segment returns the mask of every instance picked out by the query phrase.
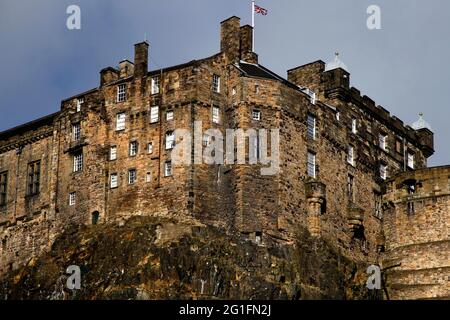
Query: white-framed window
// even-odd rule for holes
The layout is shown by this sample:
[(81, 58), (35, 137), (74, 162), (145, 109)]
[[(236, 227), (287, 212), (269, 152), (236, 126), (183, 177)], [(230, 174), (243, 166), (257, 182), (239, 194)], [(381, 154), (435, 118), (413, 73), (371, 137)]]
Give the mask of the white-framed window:
[(212, 122), (218, 124), (220, 123), (220, 109), (219, 107), (213, 106), (212, 109)]
[(160, 90), (160, 77), (158, 76), (154, 77), (152, 77), (151, 82), (151, 94), (159, 94)]
[(112, 173), (110, 176), (110, 188), (117, 188), (118, 186), (118, 174), (116, 173)]
[(379, 136), (379, 147), (383, 150), (387, 150), (387, 135), (386, 135), (382, 133), (380, 133)]
[(210, 144), (211, 138), (208, 134), (204, 134), (203, 137), (203, 145), (204, 147), (208, 147)]
[(126, 124), (126, 114), (124, 113), (118, 113), (116, 116), (116, 131), (120, 131), (125, 130)]
[(172, 110), (170, 110), (166, 112), (166, 121), (172, 121), (174, 118), (174, 111)]
[(414, 154), (410, 152), (408, 152), (407, 155), (407, 166), (412, 169), (416, 168), (415, 167), (415, 163)]
[(175, 146), (175, 133), (172, 131), (170, 131), (166, 133), (165, 142), (166, 146), (166, 150), (169, 150), (174, 148)]
[(84, 98), (78, 98), (77, 101), (76, 108), (76, 112), (80, 112), (81, 110), (81, 108), (84, 103)]
[(75, 141), (79, 141), (81, 138), (81, 123), (76, 123), (72, 125), (72, 140)]
[(307, 173), (309, 177), (316, 178), (316, 154), (312, 153), (313, 152), (308, 152), (307, 157)]
[(117, 102), (124, 102), (126, 99), (126, 85), (124, 84), (119, 84), (117, 88)]
[(164, 173), (165, 177), (173, 176), (172, 175), (172, 165), (171, 161), (167, 161), (166, 163), (165, 161), (164, 169)]
[(261, 111), (259, 110), (253, 110), (252, 113), (252, 119), (256, 121), (260, 121), (261, 119)]
[(78, 172), (82, 170), (83, 166), (83, 155), (80, 151), (79, 153), (76, 153), (73, 157), (73, 172)]
[(73, 192), (69, 194), (69, 206), (72, 206), (76, 204), (76, 194), (77, 193)]
[(129, 155), (132, 156), (136, 156), (138, 152), (138, 142), (136, 141), (131, 141), (129, 145)]
[(387, 165), (382, 163), (382, 165), (381, 163), (379, 168), (380, 172), (380, 175), (381, 179), (386, 180), (387, 178)]
[(220, 76), (215, 74), (213, 76), (213, 81), (212, 85), (213, 87), (213, 91), (217, 93), (220, 93)]
[(307, 118), (307, 135), (309, 139), (315, 140), (316, 138), (316, 118), (312, 115), (308, 115)]
[(347, 161), (350, 165), (354, 166), (355, 162), (354, 164), (354, 148), (353, 146), (349, 146), (348, 148)]
[(153, 152), (153, 143), (151, 142), (147, 144), (147, 150), (148, 154), (152, 154)]
[(152, 182), (152, 174), (151, 172), (147, 172), (146, 175), (146, 181), (147, 183)]
[(110, 149), (110, 153), (109, 157), (110, 161), (113, 161), (117, 159), (117, 146), (111, 146)]
[(137, 179), (137, 174), (136, 169), (131, 169), (129, 170), (128, 171), (128, 184), (130, 184), (130, 185), (135, 183)]
[(352, 118), (351, 130), (353, 134), (357, 134), (357, 120), (356, 118)]
[(150, 123), (157, 123), (159, 120), (159, 106), (152, 106), (150, 110)]

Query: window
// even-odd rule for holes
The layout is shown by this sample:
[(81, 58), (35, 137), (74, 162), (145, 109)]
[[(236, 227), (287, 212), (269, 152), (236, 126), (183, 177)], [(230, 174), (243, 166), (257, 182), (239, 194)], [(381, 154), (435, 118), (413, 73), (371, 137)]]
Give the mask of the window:
[(0, 206), (5, 206), (7, 201), (7, 172), (4, 172), (0, 173)]
[(120, 131), (125, 130), (126, 116), (126, 114), (124, 113), (120, 113), (116, 115), (116, 131)]
[(84, 102), (84, 98), (78, 98), (77, 101), (76, 108), (76, 112), (80, 112), (81, 110), (82, 105)]
[(203, 137), (203, 145), (204, 147), (208, 147), (210, 144), (211, 138), (208, 134), (204, 134)]
[(174, 148), (175, 146), (175, 135), (173, 131), (170, 131), (166, 133), (166, 150), (169, 150)]
[(153, 145), (151, 142), (149, 144), (148, 142), (147, 149), (148, 154), (152, 154), (153, 152)]
[(376, 192), (374, 194), (375, 209), (374, 207), (374, 216), (379, 219), (381, 219), (383, 218), (382, 207), (382, 196), (380, 193)]
[(336, 120), (339, 121), (340, 121), (341, 112), (340, 114), (339, 110), (336, 114)]
[(110, 161), (113, 161), (117, 159), (117, 146), (111, 146), (110, 149)]
[(124, 84), (122, 84), (117, 87), (117, 102), (122, 102), (126, 100), (126, 85)]
[(308, 152), (307, 157), (307, 173), (309, 177), (316, 178), (316, 156), (314, 153), (310, 152)]
[(72, 125), (72, 138), (75, 142), (80, 140), (81, 138), (81, 124), (79, 123), (77, 123)]
[(351, 130), (353, 134), (357, 134), (357, 120), (356, 118), (352, 118), (352, 128)]
[(153, 123), (157, 123), (159, 120), (159, 106), (152, 106), (150, 112), (150, 122)]
[(387, 135), (381, 133), (380, 135), (379, 133), (379, 147), (383, 150), (387, 150)]
[(213, 75), (213, 91), (217, 93), (220, 93), (220, 76), (216, 75)]
[(166, 114), (166, 121), (172, 121), (174, 118), (174, 111), (170, 110), (171, 111), (167, 111)]
[(260, 138), (258, 134), (255, 135), (250, 138), (253, 139), (253, 144), (252, 157), (257, 160), (261, 158), (260, 155)]
[(349, 146), (348, 148), (347, 161), (350, 165), (354, 166), (355, 165), (354, 158), (354, 148), (353, 146)]
[(213, 106), (212, 111), (212, 122), (218, 124), (220, 123), (220, 109), (217, 107)]
[(146, 182), (148, 183), (152, 181), (152, 176), (151, 172), (147, 172), (146, 175)]
[(260, 121), (261, 119), (261, 111), (257, 110), (253, 110), (252, 113), (252, 119), (256, 121)]
[(153, 77), (151, 80), (151, 94), (159, 94), (160, 90), (160, 78), (158, 77)]
[(347, 183), (347, 193), (349, 200), (353, 202), (354, 200), (354, 178), (353, 176), (349, 174), (348, 176)]
[(78, 172), (82, 170), (83, 166), (83, 154), (80, 152), (73, 156), (73, 172)]
[(235, 96), (237, 94), (237, 90), (236, 87), (233, 87), (232, 90), (232, 96)]
[(259, 85), (255, 85), (255, 94), (259, 95), (258, 94), (260, 93), (260, 89)]
[(172, 165), (171, 161), (167, 161), (166, 163), (165, 161), (164, 172), (165, 177), (173, 176), (172, 175)]
[(316, 119), (314, 116), (310, 115), (308, 115), (307, 120), (307, 137), (310, 139), (315, 140), (316, 138)]
[(409, 152), (408, 151), (407, 158), (407, 165), (409, 168), (414, 169), (415, 164), (414, 155), (413, 153)]
[(128, 172), (128, 184), (130, 184), (130, 185), (135, 183), (137, 179), (137, 174), (135, 169), (130, 169)]
[(136, 156), (138, 152), (138, 142), (136, 141), (131, 141), (129, 145), (129, 155), (132, 156)]
[(69, 194), (69, 206), (72, 206), (76, 204), (76, 194), (77, 193), (73, 192)]
[(386, 180), (387, 178), (387, 165), (383, 164), (380, 164), (380, 175), (381, 179)]
[(118, 186), (118, 177), (117, 173), (114, 173), (110, 175), (110, 188), (117, 188)]
[(39, 193), (40, 179), (40, 161), (35, 161), (37, 162), (30, 163), (28, 166), (28, 181), (27, 194), (30, 195), (35, 195)]
[(398, 139), (396, 139), (396, 151), (397, 153), (402, 154), (403, 151), (402, 148), (403, 150), (402, 145), (402, 140)]

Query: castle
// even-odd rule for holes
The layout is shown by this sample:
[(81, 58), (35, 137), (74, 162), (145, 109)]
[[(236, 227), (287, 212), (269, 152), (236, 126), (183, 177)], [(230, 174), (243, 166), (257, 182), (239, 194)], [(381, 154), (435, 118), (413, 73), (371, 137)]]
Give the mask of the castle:
[[(422, 118), (411, 128), (350, 85), (350, 74), (338, 56), (328, 64), (320, 60), (288, 70), (287, 80), (258, 64), (258, 55), (252, 51), (252, 26), (241, 26), (239, 17), (231, 17), (221, 23), (220, 52), (210, 57), (159, 70), (148, 71), (149, 43), (136, 43), (134, 62), (123, 60), (117, 68), (109, 67), (101, 70), (99, 87), (64, 100), (59, 112), (0, 133), (0, 273), (19, 268), (31, 258), (50, 248), (53, 240), (71, 224), (113, 223), (137, 215), (161, 216), (216, 226), (230, 232), (238, 232), (263, 245), (267, 240), (291, 243), (297, 226), (305, 226), (312, 235), (328, 239), (346, 256), (358, 262), (381, 265), (391, 284), (388, 295), (392, 299), (450, 298), (450, 166), (427, 169), (427, 160), (434, 152), (433, 133)], [(178, 141), (173, 132), (180, 128), (193, 131), (195, 121), (202, 121), (203, 129), (279, 129), (280, 171), (274, 175), (261, 175), (261, 164), (206, 164), (178, 165), (171, 160), (171, 152)]]

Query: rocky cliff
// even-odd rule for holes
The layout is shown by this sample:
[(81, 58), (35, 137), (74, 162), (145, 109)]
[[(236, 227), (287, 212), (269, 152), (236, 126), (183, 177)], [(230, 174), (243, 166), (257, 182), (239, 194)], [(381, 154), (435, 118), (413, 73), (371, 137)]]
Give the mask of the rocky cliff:
[[(359, 266), (335, 251), (331, 245), (320, 239), (312, 238), (304, 229), (299, 229), (295, 244), (289, 245), (266, 241), (259, 245), (245, 239), (240, 235), (231, 235), (213, 227), (145, 217), (136, 217), (122, 223), (70, 228), (55, 241), (50, 251), (42, 256), (31, 259), (25, 267), (5, 275), (1, 283), (0, 294), (2, 299), (366, 299), (370, 297), (365, 286), (365, 266)], [(81, 289), (72, 291), (66, 288), (67, 275), (65, 271), (70, 264), (81, 267)]]

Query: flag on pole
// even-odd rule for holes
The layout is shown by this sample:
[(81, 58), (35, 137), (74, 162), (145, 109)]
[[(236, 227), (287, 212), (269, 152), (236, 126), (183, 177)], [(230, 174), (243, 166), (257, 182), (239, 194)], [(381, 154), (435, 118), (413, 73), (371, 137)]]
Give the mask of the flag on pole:
[(261, 7), (255, 4), (254, 7), (254, 12), (257, 13), (264, 15), (264, 16), (268, 14), (268, 10)]

